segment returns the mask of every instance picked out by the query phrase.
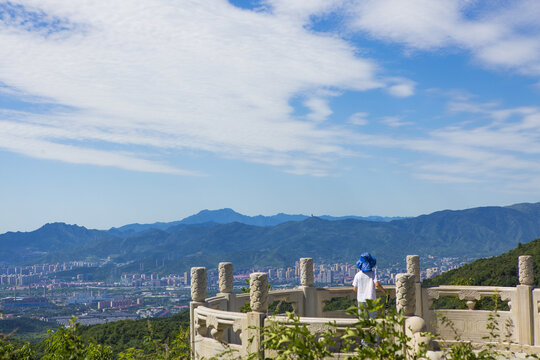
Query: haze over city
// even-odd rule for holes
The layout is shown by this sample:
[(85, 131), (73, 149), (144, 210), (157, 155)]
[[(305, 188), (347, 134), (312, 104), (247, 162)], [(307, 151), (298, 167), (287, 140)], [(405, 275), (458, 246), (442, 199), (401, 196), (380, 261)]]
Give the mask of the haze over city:
[(271, 214), (415, 216), (439, 210), (538, 201), (540, 193), (540, 107), (538, 103), (540, 88), (540, 5), (536, 1), (492, 2), (458, 1), (248, 1), (161, 2), (148, 0), (140, 3), (101, 1), (86, 3), (52, 0), (15, 0), (0, 3), (0, 172), (1, 202), (0, 232), (33, 230), (48, 222), (59, 221), (103, 229), (130, 223), (178, 220), (204, 209), (232, 208), (246, 215)]

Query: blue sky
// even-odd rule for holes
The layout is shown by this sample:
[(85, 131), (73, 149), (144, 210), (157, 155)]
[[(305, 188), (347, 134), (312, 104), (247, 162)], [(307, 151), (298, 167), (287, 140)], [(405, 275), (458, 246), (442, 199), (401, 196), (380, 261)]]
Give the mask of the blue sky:
[(57, 0), (0, 1), (0, 199), (1, 203), (0, 232), (34, 229), (47, 222), (62, 221), (99, 229), (135, 222), (173, 221), (203, 210), (230, 207), (247, 215), (289, 213), (348, 215), (414, 216), (439, 210), (540, 201), (540, 4), (536, 1), (363, 0), (167, 1), (147, 0), (143, 2), (106, 1), (76, 2)]

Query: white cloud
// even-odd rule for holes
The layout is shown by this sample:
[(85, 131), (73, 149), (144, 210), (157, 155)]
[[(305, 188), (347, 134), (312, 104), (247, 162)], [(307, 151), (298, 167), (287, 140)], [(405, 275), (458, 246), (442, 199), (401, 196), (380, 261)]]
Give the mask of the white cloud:
[(157, 162), (143, 159), (133, 154), (114, 151), (106, 151), (90, 148), (55, 143), (50, 141), (42, 140), (33, 133), (33, 135), (28, 127), (15, 123), (4, 122), (0, 121), (0, 149), (7, 150), (35, 158), (51, 160), (60, 160), (64, 162), (79, 164), (86, 164), (115, 167), (127, 170), (131, 170), (160, 173), (189, 176), (201, 176), (202, 174), (195, 171), (189, 171), (181, 170), (171, 166)]
[(449, 47), (467, 50), (481, 63), (490, 67), (512, 68), (522, 73), (540, 75), (540, 27), (537, 22), (540, 15), (540, 2), (532, 0), (527, 0), (508, 2), (479, 2), (463, 0), (412, 0), (408, 1), (392, 0), (365, 0), (354, 2), (354, 10), (348, 24), (351, 30), (364, 32), (377, 39), (401, 43), (411, 49), (432, 50)]
[(387, 116), (380, 119), (380, 121), (384, 124), (390, 127), (394, 127), (394, 128), (403, 126), (410, 125), (413, 123), (411, 122), (403, 121), (401, 117), (397, 116)]
[(369, 114), (365, 112), (357, 112), (353, 114), (348, 118), (349, 123), (360, 126), (364, 126), (368, 124), (368, 120), (365, 118), (367, 118)]
[(306, 117), (310, 120), (317, 122), (321, 122), (326, 120), (332, 114), (332, 110), (329, 105), (329, 99), (318, 96), (314, 96), (309, 98), (304, 101), (304, 106), (310, 109), (310, 113), (308, 113)]
[[(25, 101), (36, 100), (62, 106), (43, 114), (26, 113), (23, 117), (3, 112), (0, 120), (21, 127), (20, 131), (9, 134), (14, 142), (20, 141), (56, 149), (48, 152), (47, 158), (65, 161), (115, 166), (122, 158), (109, 162), (101, 152), (108, 153), (102, 142), (119, 149), (139, 147), (138, 151), (129, 153), (130, 168), (139, 170), (190, 173), (194, 172), (144, 160), (140, 155), (167, 149), (210, 152), (219, 156), (275, 165), (292, 172), (321, 174), (334, 159), (352, 153), (342, 142), (344, 132), (322, 122), (332, 112), (325, 97), (318, 94), (325, 89), (364, 91), (385, 86), (385, 81), (377, 75), (378, 68), (374, 62), (358, 57), (353, 46), (338, 37), (309, 31), (306, 27), (309, 17), (284, 16), (283, 4), (273, 12), (241, 10), (222, 0), (199, 2), (165, 3), (155, 0), (140, 3), (101, 1), (79, 3), (59, 0), (21, 0), (10, 2), (8, 6), (20, 6), (13, 17), (4, 16), (0, 22), (0, 81)], [(306, 97), (312, 123), (294, 116), (289, 101), (296, 96)], [(325, 2), (289, 10), (306, 14), (329, 10)], [(25, 151), (4, 144), (4, 148), (37, 157), (36, 151)]]
[(388, 78), (389, 85), (386, 89), (389, 94), (393, 96), (402, 98), (407, 97), (414, 95), (416, 83), (408, 79), (400, 78)]

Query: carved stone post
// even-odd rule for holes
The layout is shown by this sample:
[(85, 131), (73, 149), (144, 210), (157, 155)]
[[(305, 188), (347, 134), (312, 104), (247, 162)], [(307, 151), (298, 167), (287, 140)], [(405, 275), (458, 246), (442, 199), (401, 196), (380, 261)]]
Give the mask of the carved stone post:
[(268, 274), (263, 272), (258, 272), (250, 274), (250, 305), (252, 311), (247, 314), (248, 329), (247, 332), (247, 338), (251, 339), (250, 343), (247, 346), (248, 353), (255, 353), (261, 351), (261, 330), (264, 325), (264, 320), (268, 306)]
[(415, 286), (416, 308), (415, 314), (419, 316), (423, 316), (422, 295), (422, 288), (420, 282), (420, 268), (419, 255), (409, 255), (406, 257), (407, 273), (414, 275)]
[(206, 267), (191, 267), (191, 293), (192, 301), (199, 302), (204, 302), (206, 298), (207, 290), (207, 282)]
[[(410, 273), (404, 274), (396, 274), (396, 306), (398, 311), (402, 311), (405, 319), (403, 332), (412, 339), (410, 345), (414, 353), (423, 344), (428, 345), (431, 341), (429, 337), (422, 336), (422, 332), (426, 329), (425, 321), (420, 316), (415, 316), (416, 308), (416, 285), (420, 283), (415, 283), (415, 275)], [(413, 353), (410, 353), (404, 348), (405, 353), (407, 358), (412, 358)], [(409, 257), (407, 257), (407, 266), (409, 271)]]
[(314, 274), (313, 259), (311, 258), (300, 258), (300, 265), (301, 285), (304, 286), (312, 286), (314, 282)]
[(263, 272), (258, 272), (250, 274), (250, 302), (251, 310), (257, 312), (266, 312), (268, 308), (268, 274)]
[(404, 316), (413, 316), (415, 313), (415, 307), (416, 303), (415, 294), (415, 290), (414, 275), (410, 274), (396, 274), (396, 306), (398, 311), (402, 310)]
[(419, 255), (408, 255), (406, 258), (407, 269), (407, 273), (414, 275), (414, 281), (416, 282), (420, 282), (420, 272)]
[(206, 267), (191, 267), (191, 294), (192, 300), (190, 303), (190, 331), (191, 353), (191, 358), (194, 359), (195, 357), (195, 348), (196, 344), (195, 342), (196, 332), (205, 332), (205, 329), (201, 327), (196, 320), (194, 315), (195, 309), (199, 306), (203, 304), (206, 298), (207, 284)]
[(233, 289), (233, 264), (229, 262), (220, 262), (219, 265), (219, 287), (221, 293), (232, 293)]
[(322, 305), (319, 304), (317, 297), (317, 292), (315, 287), (313, 287), (314, 279), (314, 264), (312, 258), (300, 258), (300, 274), (301, 288), (303, 292), (303, 305), (299, 314), (301, 316), (305, 316), (314, 317), (322, 315)]
[(516, 308), (512, 303), (512, 310), (516, 309), (517, 315), (518, 340), (521, 345), (532, 345), (533, 339), (533, 324), (532, 320), (533, 316), (532, 292), (534, 283), (534, 266), (532, 256), (525, 255), (519, 257), (518, 262), (519, 277), (520, 285), (517, 286), (517, 304)]
[(529, 255), (519, 256), (518, 262), (519, 274), (519, 281), (521, 285), (528, 285), (530, 286), (534, 285), (534, 270), (533, 257)]
[[(230, 262), (220, 262), (218, 266), (219, 274), (219, 284), (220, 294), (223, 298), (227, 299), (227, 311), (234, 311), (236, 304), (236, 297), (233, 291), (233, 264)], [(225, 341), (230, 342), (234, 335), (232, 328), (228, 328), (225, 334)]]

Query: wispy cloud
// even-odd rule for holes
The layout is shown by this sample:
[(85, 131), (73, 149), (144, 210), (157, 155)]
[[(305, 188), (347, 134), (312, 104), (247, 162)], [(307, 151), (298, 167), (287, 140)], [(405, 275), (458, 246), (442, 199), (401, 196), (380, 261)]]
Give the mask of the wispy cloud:
[(404, 121), (401, 117), (397, 116), (388, 116), (381, 118), (380, 121), (387, 126), (395, 128), (412, 124), (412, 122)]
[(364, 126), (368, 124), (368, 122), (367, 118), (369, 114), (365, 112), (356, 112), (350, 116), (348, 120), (351, 124), (360, 126)]
[(416, 83), (408, 79), (400, 78), (388, 78), (388, 86), (386, 89), (389, 94), (393, 96), (403, 98), (408, 97), (414, 95)]
[[(449, 126), (441, 127), (410, 135), (365, 134), (359, 135), (357, 142), (367, 146), (398, 149), (423, 154), (416, 160), (402, 163), (410, 167), (411, 173), (422, 179), (435, 182), (472, 183), (480, 182), (492, 185), (499, 182), (498, 191), (508, 190), (515, 191), (520, 188), (524, 191), (530, 191), (534, 183), (529, 180), (540, 178), (540, 163), (538, 159), (540, 152), (540, 107), (524, 107), (504, 108), (494, 102), (480, 103), (462, 101), (449, 103), (448, 109), (459, 114), (471, 115), (471, 120), (456, 122)], [(391, 118), (386, 118), (390, 125), (395, 120), (399, 125), (399, 118)], [(540, 190), (540, 183), (536, 183), (535, 190)]]
[(508, 68), (527, 74), (540, 75), (540, 27), (537, 20), (540, 16), (540, 4), (534, 0), (527, 0), (508, 2), (487, 2), (444, 0), (437, 1), (423, 0), (413, 0), (405, 2), (398, 0), (365, 0), (354, 2), (349, 23), (350, 30), (365, 32), (375, 38), (404, 44), (408, 49), (427, 50), (437, 50), (443, 48), (458, 48), (470, 52), (476, 61), (489, 67)]
[[(22, 101), (41, 101), (63, 106), (40, 114), (28, 113), (21, 118), (4, 112), (1, 116), (4, 126), (16, 124), (22, 130), (8, 134), (15, 143), (34, 141), (34, 145), (55, 148), (45, 157), (57, 160), (111, 166), (120, 162), (106, 159), (116, 154), (96, 144), (103, 142), (116, 146), (141, 146), (141, 153), (170, 149), (209, 152), (220, 156), (270, 164), (295, 172), (319, 174), (327, 168), (327, 162), (351, 152), (341, 141), (343, 131), (322, 122), (332, 113), (327, 96), (318, 95), (326, 89), (363, 91), (387, 86), (386, 80), (378, 74), (379, 67), (371, 60), (357, 56), (351, 44), (337, 37), (313, 32), (306, 28), (310, 16), (289, 16), (293, 12), (305, 14), (329, 10), (323, 2), (304, 8), (275, 3), (272, 11), (249, 11), (240, 9), (223, 0), (163, 4), (154, 0), (141, 3), (98, 1), (90, 3), (78, 3), (53, 0), (24, 0), (7, 2), (10, 9), (0, 8), (0, 82)], [(190, 174), (198, 171), (176, 169), (174, 164), (168, 165), (142, 158), (132, 151), (128, 168), (136, 170), (173, 172)], [(307, 118), (295, 117), (289, 102), (294, 96), (303, 96), (311, 112)], [(13, 146), (4, 144), (3, 149), (21, 152)], [(38, 156), (32, 151), (25, 151), (27, 156)], [(292, 159), (302, 159), (302, 166)]]

